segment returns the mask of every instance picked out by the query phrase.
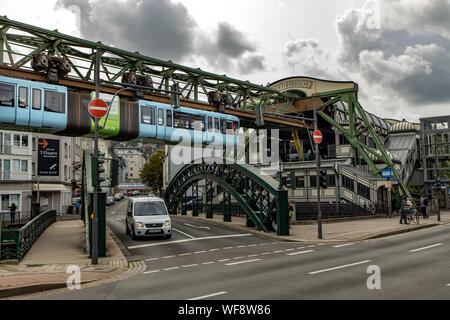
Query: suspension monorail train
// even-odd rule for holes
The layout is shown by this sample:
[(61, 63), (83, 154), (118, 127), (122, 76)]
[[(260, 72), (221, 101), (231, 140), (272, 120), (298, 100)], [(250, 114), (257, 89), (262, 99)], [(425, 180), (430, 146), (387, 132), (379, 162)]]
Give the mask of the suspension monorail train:
[[(176, 143), (181, 141), (199, 144), (206, 144), (217, 143), (237, 146), (240, 123), (239, 118), (230, 115), (182, 107), (174, 109), (171, 105), (145, 100), (133, 101), (117, 97), (117, 103), (114, 102), (104, 128), (99, 131), (100, 137), (116, 141), (124, 141), (138, 139), (152, 141), (162, 141), (168, 143)], [(94, 122), (88, 112), (87, 106), (94, 94), (90, 92), (73, 91), (64, 86), (6, 77), (0, 77), (0, 127), (21, 128), (27, 128), (33, 131), (53, 133), (60, 135), (73, 136), (88, 136), (94, 133)], [(104, 126), (104, 118), (99, 121), (100, 126)]]

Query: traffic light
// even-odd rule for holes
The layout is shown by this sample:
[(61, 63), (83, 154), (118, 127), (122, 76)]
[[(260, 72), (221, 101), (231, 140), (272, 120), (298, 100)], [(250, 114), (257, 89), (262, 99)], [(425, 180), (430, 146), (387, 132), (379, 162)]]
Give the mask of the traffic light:
[(94, 157), (91, 157), (92, 180), (92, 182), (93, 187), (95, 187), (99, 188), (102, 182), (106, 181), (106, 177), (104, 165), (105, 160), (104, 159), (104, 153), (99, 153), (99, 157), (98, 158)]
[(319, 172), (319, 182), (320, 188), (325, 189), (327, 189), (327, 171), (325, 169), (321, 169)]
[(110, 175), (111, 187), (114, 187), (118, 185), (118, 168), (119, 164), (118, 160), (112, 159), (110, 165)]

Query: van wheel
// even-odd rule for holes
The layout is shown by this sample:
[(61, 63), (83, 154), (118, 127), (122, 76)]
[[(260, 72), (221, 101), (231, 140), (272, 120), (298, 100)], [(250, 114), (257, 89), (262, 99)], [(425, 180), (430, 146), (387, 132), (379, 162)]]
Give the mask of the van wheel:
[(166, 239), (171, 239), (171, 236), (173, 235), (170, 234), (166, 236)]
[(131, 236), (132, 240), (136, 240), (137, 238), (134, 231), (131, 231)]
[(126, 224), (126, 235), (130, 235), (130, 231), (129, 230), (127, 222)]

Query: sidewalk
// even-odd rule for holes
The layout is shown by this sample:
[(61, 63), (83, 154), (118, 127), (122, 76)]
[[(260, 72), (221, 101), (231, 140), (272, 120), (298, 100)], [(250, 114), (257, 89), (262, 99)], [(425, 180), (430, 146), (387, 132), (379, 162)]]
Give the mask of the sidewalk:
[(310, 224), (291, 224), (289, 231), (289, 236), (279, 236), (274, 232), (265, 233), (254, 228), (250, 228), (246, 227), (246, 218), (233, 216), (231, 222), (223, 222), (223, 215), (216, 215), (211, 219), (207, 219), (202, 213), (199, 217), (194, 217), (190, 214), (184, 216), (178, 215), (178, 217), (184, 217), (195, 220), (204, 221), (221, 226), (223, 226), (245, 233), (249, 232), (274, 239), (285, 241), (292, 241), (308, 243), (335, 243), (359, 241), (378, 238), (431, 227), (450, 223), (450, 210), (445, 210), (441, 212), (441, 221), (438, 223), (436, 214), (431, 215), (428, 219), (423, 219), (421, 215), (419, 225), (413, 224), (407, 225), (399, 224), (399, 217), (394, 217), (390, 218), (386, 217), (369, 218), (354, 220), (347, 219), (340, 221), (336, 219), (329, 221), (324, 220), (322, 226), (322, 240), (318, 240), (318, 227), (317, 222)]
[(92, 265), (89, 257), (85, 252), (85, 229), (82, 220), (61, 220), (52, 224), (38, 239), (20, 263), (16, 264), (0, 264), (0, 298), (22, 295), (59, 288), (67, 288), (67, 279), (71, 275), (65, 272), (70, 265), (75, 265), (79, 267), (81, 272), (80, 278), (82, 287), (90, 286), (112, 281), (120, 280), (141, 272), (145, 270), (145, 264), (141, 262), (135, 262), (129, 263), (113, 239), (111, 231), (107, 228), (107, 257), (98, 257), (98, 265)]

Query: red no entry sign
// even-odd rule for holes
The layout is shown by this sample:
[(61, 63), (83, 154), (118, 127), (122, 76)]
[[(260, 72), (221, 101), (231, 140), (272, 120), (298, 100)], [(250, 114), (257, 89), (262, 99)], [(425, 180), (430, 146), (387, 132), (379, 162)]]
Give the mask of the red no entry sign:
[(94, 99), (89, 102), (88, 109), (89, 112), (92, 117), (101, 118), (105, 116), (108, 110), (108, 106), (107, 105), (103, 100), (99, 99)]
[(316, 129), (313, 133), (313, 138), (316, 143), (319, 144), (322, 142), (322, 135), (321, 131), (317, 130)]

